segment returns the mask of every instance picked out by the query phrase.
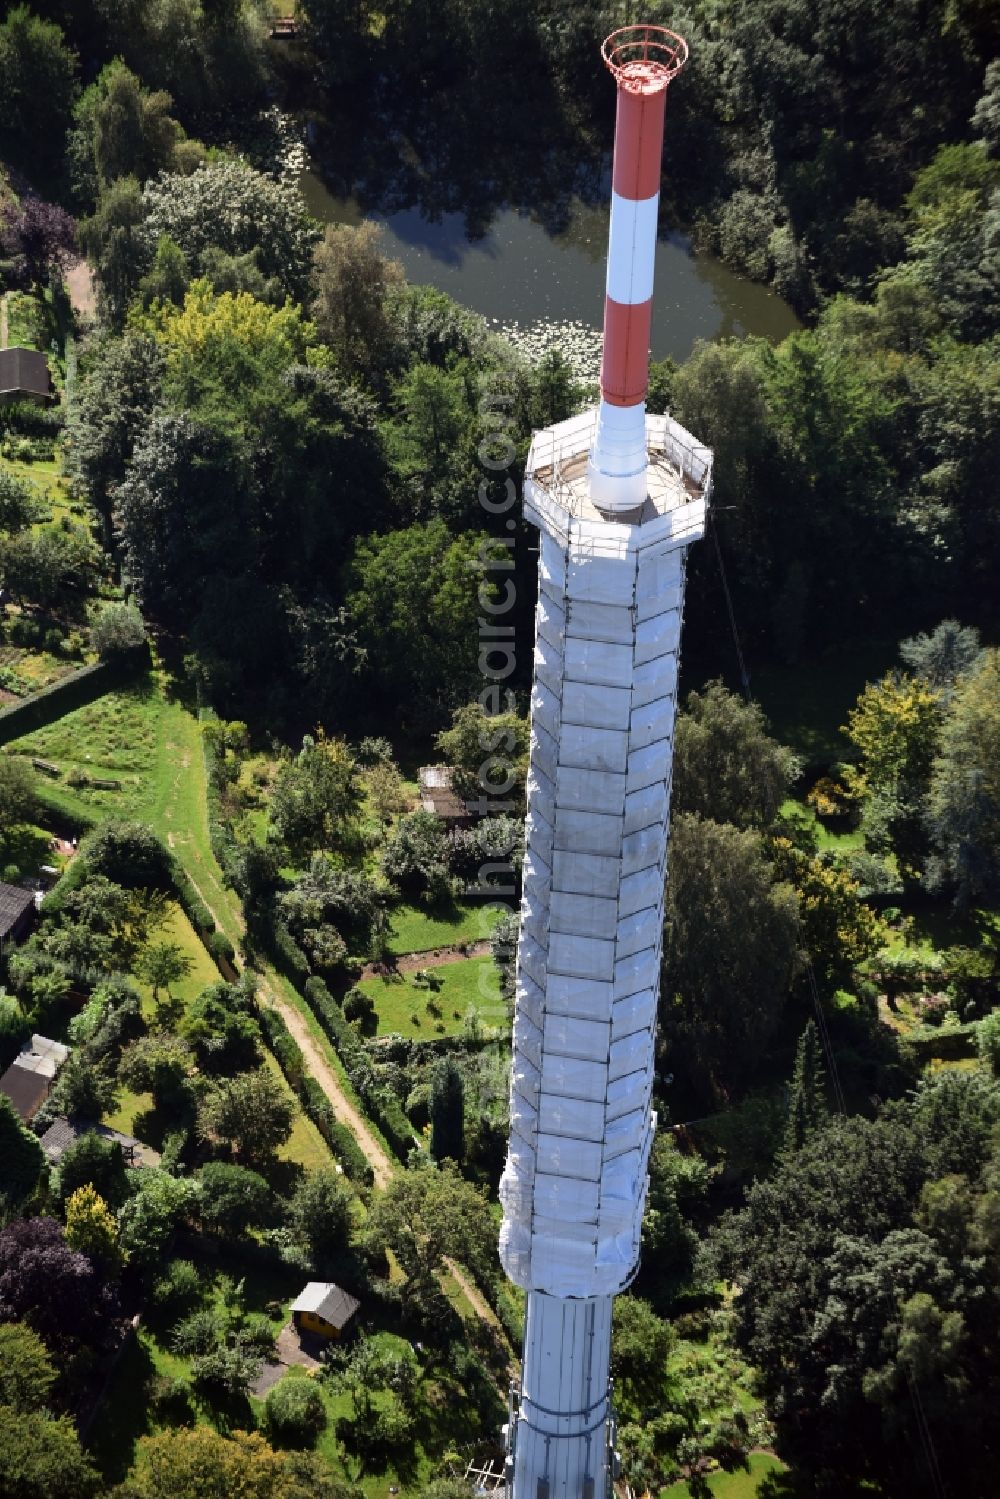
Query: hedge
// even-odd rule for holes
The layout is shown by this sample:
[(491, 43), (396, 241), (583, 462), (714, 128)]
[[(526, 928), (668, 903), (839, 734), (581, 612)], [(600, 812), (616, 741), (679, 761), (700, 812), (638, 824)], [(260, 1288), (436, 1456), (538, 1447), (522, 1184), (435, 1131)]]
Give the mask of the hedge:
[(335, 1048), (352, 1085), (392, 1149), (401, 1160), (405, 1161), (416, 1140), (413, 1128), (399, 1100), (387, 1089), (378, 1084), (371, 1061), (364, 1046), (322, 979), (314, 977), (305, 982), (304, 995)]
[(101, 696), (149, 665), (148, 645), (144, 645), (114, 661), (98, 662), (82, 668), (19, 701), (0, 709), (0, 744), (4, 744), (30, 733)]
[(922, 1065), (933, 1058), (952, 1061), (973, 1057), (977, 1054), (977, 1039), (978, 1021), (972, 1021), (957, 1026), (937, 1027), (923, 1026), (909, 1032), (901, 1041), (901, 1051), (917, 1065)]
[(260, 1021), (268, 1042), (286, 1078), (302, 1105), (304, 1111), (342, 1163), (346, 1175), (358, 1185), (367, 1188), (373, 1185), (375, 1174), (350, 1131), (337, 1119), (327, 1098), (317, 1081), (306, 1072), (304, 1059), (300, 1049), (280, 1014), (273, 1009), (263, 1008), (260, 1013)]

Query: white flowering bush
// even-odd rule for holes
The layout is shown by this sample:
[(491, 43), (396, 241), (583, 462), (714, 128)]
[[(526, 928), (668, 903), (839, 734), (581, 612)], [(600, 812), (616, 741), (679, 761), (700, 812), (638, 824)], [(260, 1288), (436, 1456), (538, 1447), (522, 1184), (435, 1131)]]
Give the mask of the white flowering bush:
[(198, 270), (203, 253), (213, 246), (234, 257), (256, 252), (258, 266), (264, 277), (276, 277), (289, 297), (302, 301), (307, 293), (313, 249), (320, 235), (320, 227), (308, 214), (299, 191), (290, 181), (276, 181), (240, 161), (209, 162), (188, 176), (164, 173), (143, 191), (145, 218), (140, 231), (151, 259), (160, 238), (166, 234), (180, 246), (193, 270)]

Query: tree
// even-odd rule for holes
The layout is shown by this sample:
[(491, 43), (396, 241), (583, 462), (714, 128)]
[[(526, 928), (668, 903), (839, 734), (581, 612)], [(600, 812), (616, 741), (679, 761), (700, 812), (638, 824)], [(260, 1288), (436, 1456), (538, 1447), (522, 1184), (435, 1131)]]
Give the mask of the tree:
[[(253, 489), (244, 466), (247, 457), (239, 436), (182, 413), (162, 411), (154, 415), (138, 439), (125, 478), (114, 493), (113, 520), (125, 570), (134, 584), (144, 615), (189, 632), (208, 608), (204, 588), (212, 579), (215, 598), (226, 597), (220, 590), (235, 568), (251, 567), (257, 551), (250, 510)], [(220, 513), (219, 496), (226, 495), (225, 513)]]
[(128, 1485), (127, 1499), (231, 1499), (236, 1494), (242, 1499), (320, 1499), (343, 1499), (340, 1494), (332, 1495), (323, 1484), (313, 1488), (314, 1473), (304, 1482), (295, 1475), (306, 1471), (295, 1466), (290, 1455), (276, 1453), (258, 1433), (235, 1432), (227, 1438), (208, 1426), (202, 1425), (187, 1430), (179, 1429), (139, 1440), (138, 1459)]
[(89, 1258), (67, 1246), (61, 1227), (52, 1218), (40, 1217), (11, 1223), (0, 1231), (0, 1322), (25, 1322), (36, 1331), (53, 1354), (69, 1353), (83, 1345), (96, 1349), (105, 1338), (115, 1301), (104, 1276), (97, 1273)]
[(114, 1079), (102, 1065), (92, 1063), (82, 1051), (71, 1055), (62, 1068), (50, 1099), (58, 1104), (59, 1111), (74, 1121), (97, 1124), (106, 1113), (113, 1112), (117, 1105), (117, 1091)]
[(406, 1298), (415, 1315), (440, 1336), (447, 1335), (447, 1304), (435, 1278), (447, 1254), (462, 1261), (486, 1284), (496, 1270), (495, 1232), (484, 1193), (462, 1179), (456, 1164), (448, 1159), (440, 1168), (422, 1164), (396, 1176), (374, 1203), (366, 1225), (366, 1237), (372, 1248), (390, 1248), (407, 1278)]
[(197, 1184), (190, 1180), (172, 1176), (165, 1170), (146, 1167), (135, 1170), (131, 1183), (134, 1192), (119, 1212), (119, 1241), (127, 1262), (145, 1270), (158, 1265), (167, 1246), (179, 1223), (197, 1212), (199, 1197)]
[(311, 279), (313, 250), (319, 235), (319, 227), (309, 216), (296, 186), (279, 182), (232, 158), (207, 163), (186, 176), (170, 172), (147, 184), (142, 196), (144, 214), (141, 233), (146, 264), (151, 262), (157, 243), (164, 234), (180, 247), (195, 275), (200, 272), (205, 254), (211, 247), (237, 257), (252, 252), (263, 277), (276, 277), (283, 295), (300, 303), (306, 300)]
[(119, 1065), (119, 1075), (124, 1085), (137, 1092), (152, 1092), (155, 1107), (173, 1113), (181, 1108), (187, 1095), (187, 1081), (193, 1069), (194, 1060), (191, 1047), (184, 1039), (170, 1032), (162, 1031), (140, 1037), (124, 1050)]
[(434, 814), (420, 810), (401, 817), (385, 846), (382, 857), (382, 871), (403, 893), (436, 896), (447, 890), (447, 866), (448, 854), (444, 824)]
[(165, 989), (170, 1000), (170, 985), (188, 976), (193, 971), (194, 959), (190, 954), (184, 952), (179, 944), (169, 941), (150, 942), (136, 960), (135, 969), (136, 975), (150, 983), (154, 1002), (158, 1000), (160, 988)]
[(65, 1416), (51, 1418), (41, 1412), (16, 1411), (0, 1406), (0, 1424), (3, 1430), (3, 1442), (0, 1446), (0, 1490), (7, 1499), (90, 1499), (99, 1493), (99, 1475), (88, 1457), (82, 1450), (74, 1423)]
[(447, 1156), (461, 1165), (464, 1155), (464, 1085), (462, 1075), (454, 1058), (449, 1056), (443, 1059), (435, 1068), (431, 1083), (430, 1110), (431, 1133), (430, 1146), (432, 1156), (439, 1162)]
[(932, 872), (937, 881), (952, 886), (958, 904), (965, 907), (975, 901), (989, 899), (1000, 887), (1000, 652), (991, 649), (959, 683), (940, 735), (940, 751), (933, 764), (928, 802), (928, 821), (935, 853)]
[(270, 819), (277, 835), (295, 856), (302, 858), (325, 843), (332, 843), (343, 834), (355, 817), (360, 805), (360, 792), (355, 763), (345, 742), (328, 738), (320, 731), (317, 737), (307, 736), (297, 759), (280, 765), (269, 802)]
[(792, 889), (776, 879), (758, 834), (684, 814), (673, 819), (668, 874), (663, 963), (662, 998), (666, 1029), (681, 1051), (685, 1068), (700, 1087), (729, 1086), (748, 1077), (778, 1022), (795, 963), (799, 930), (798, 902)]
[(256, 1001), (252, 983), (245, 979), (238, 984), (217, 983), (206, 988), (188, 1008), (184, 1023), (185, 1036), (193, 1043), (200, 1068), (206, 1073), (230, 1075), (255, 1068), (260, 1062), (260, 1028), (254, 1016)]
[(784, 1144), (786, 1151), (798, 1151), (805, 1142), (825, 1121), (827, 1114), (821, 1046), (815, 1023), (810, 1019), (798, 1041), (792, 1079)]
[(677, 1339), (669, 1323), (657, 1316), (648, 1303), (632, 1295), (616, 1296), (614, 1304), (612, 1346), (612, 1375), (627, 1404), (633, 1407), (655, 1406), (662, 1400), (667, 1361)]
[(858, 882), (826, 855), (814, 857), (798, 849), (787, 839), (775, 837), (770, 844), (776, 875), (790, 884), (798, 895), (800, 918), (799, 946), (812, 964), (822, 992), (830, 993), (851, 983), (859, 966), (877, 954), (887, 941), (885, 927), (871, 907), (863, 900)]
[(268, 1433), (273, 1443), (280, 1448), (307, 1448), (313, 1446), (327, 1425), (326, 1410), (321, 1393), (310, 1380), (285, 1377), (268, 1394), (265, 1406), (265, 1415)]
[(43, 1342), (30, 1327), (16, 1323), (0, 1324), (0, 1406), (21, 1413), (27, 1413), (45, 1407), (57, 1377), (56, 1370)]
[(95, 1131), (89, 1131), (78, 1138), (65, 1150), (59, 1162), (56, 1198), (61, 1208), (65, 1208), (70, 1198), (82, 1187), (91, 1186), (111, 1209), (116, 1210), (122, 1206), (129, 1194), (129, 1185), (121, 1146), (118, 1141), (105, 1139)]
[(912, 675), (927, 683), (940, 694), (945, 701), (949, 700), (958, 679), (977, 664), (983, 652), (978, 630), (963, 626), (953, 619), (945, 619), (932, 632), (919, 634), (900, 643), (899, 655)]
[(76, 226), (71, 216), (63, 209), (34, 196), (25, 196), (17, 207), (9, 209), (0, 228), (0, 240), (8, 256), (14, 261), (15, 273), (26, 286), (46, 286), (53, 276), (61, 276), (76, 252)]
[(996, 1085), (979, 1074), (946, 1074), (923, 1083), (912, 1101), (886, 1107), (875, 1120), (833, 1118), (780, 1160), (771, 1179), (753, 1184), (743, 1211), (724, 1220), (716, 1234), (721, 1270), (741, 1287), (736, 1303), (738, 1347), (756, 1366), (781, 1443), (807, 1471), (893, 1482), (915, 1437), (910, 1378), (916, 1379), (939, 1460), (974, 1493), (982, 1486), (984, 1467), (994, 1460), (974, 1437), (985, 1403), (995, 1398), (991, 1327), (965, 1313), (995, 1284), (995, 1269), (969, 1256), (974, 1211), (962, 1203), (967, 1192), (989, 1196), (992, 1155), (990, 1141), (1000, 1103)]
[(983, 92), (976, 105), (971, 122), (973, 129), (980, 131), (982, 142), (993, 157), (1000, 156), (1000, 60), (994, 59), (988, 63), (985, 75)]
[(121, 1256), (117, 1241), (116, 1223), (105, 1202), (91, 1185), (78, 1188), (69, 1198), (66, 1204), (66, 1222), (65, 1237), (67, 1246), (84, 1254), (98, 1267), (107, 1272), (113, 1272), (120, 1263)]
[(150, 889), (169, 887), (172, 873), (171, 856), (151, 828), (142, 823), (110, 818), (82, 842), (80, 852), (91, 871), (127, 887)]
[(80, 222), (78, 231), (81, 243), (94, 269), (97, 283), (100, 310), (111, 329), (119, 333), (124, 326), (129, 305), (152, 257), (142, 233), (145, 215), (145, 207), (139, 183), (134, 177), (124, 177), (112, 183), (100, 197), (93, 215)]
[[(491, 548), (484, 535), (466, 533), (454, 540), (442, 520), (436, 519), (403, 530), (356, 540), (346, 574), (348, 617), (367, 656), (364, 677), (385, 707), (402, 716), (401, 726), (431, 723), (471, 696), (477, 685), (480, 562), (486, 564)], [(503, 672), (503, 663), (491, 653), (489, 670)], [(484, 583), (484, 598), (492, 591)]]
[(289, 1225), (296, 1240), (309, 1256), (314, 1268), (321, 1272), (328, 1266), (342, 1260), (349, 1245), (352, 1221), (352, 1194), (336, 1171), (320, 1169), (306, 1174), (297, 1185), (290, 1206)]
[[(435, 745), (454, 770), (453, 784), (457, 792), (469, 803), (483, 804), (483, 798), (495, 795), (512, 803), (511, 811), (522, 802), (529, 752), (529, 723), (514, 710), (513, 694), (508, 694), (506, 711), (488, 712), (481, 699), (453, 710), (451, 726), (436, 736)], [(500, 689), (495, 690), (495, 705), (499, 708), (501, 701)]]
[(266, 1227), (273, 1220), (275, 1209), (274, 1196), (267, 1182), (255, 1172), (239, 1166), (220, 1162), (211, 1162), (201, 1168), (198, 1177), (201, 1191), (200, 1214), (203, 1222), (214, 1231), (235, 1239), (243, 1238), (251, 1227)]
[(101, 516), (106, 546), (110, 542), (112, 498), (116, 487), (122, 482), (137, 439), (144, 430), (158, 399), (164, 364), (163, 353), (153, 339), (132, 329), (119, 338), (104, 338), (99, 345), (100, 354), (83, 369), (68, 420), (66, 454), (72, 472)]
[(57, 171), (76, 86), (77, 59), (66, 43), (60, 27), (33, 14), (27, 5), (19, 5), (9, 10), (0, 27), (0, 75), (4, 80), (4, 109), (0, 129), (0, 154), (27, 169)]
[(409, 515), (418, 520), (430, 515), (463, 516), (469, 513), (468, 493), (472, 451), (470, 434), (472, 417), (466, 383), (460, 370), (447, 371), (430, 364), (413, 364), (401, 378), (395, 389), (395, 419), (386, 425), (386, 443), (392, 467), (406, 489)]
[(44, 517), (46, 513), (37, 488), (32, 482), (5, 468), (0, 468), (0, 531), (11, 535), (26, 529)]
[(675, 813), (691, 813), (741, 827), (767, 828), (773, 823), (800, 767), (794, 754), (769, 736), (765, 717), (757, 704), (746, 703), (716, 680), (699, 692), (691, 692), (676, 722), (672, 800)]
[(149, 91), (120, 58), (113, 58), (81, 96), (74, 108), (74, 126), (68, 141), (68, 155), (73, 167), (77, 194), (91, 202), (112, 183), (124, 177), (134, 177), (140, 185), (171, 167), (176, 145), (185, 136), (182, 127), (170, 116), (171, 98), (164, 90)]
[(31, 1194), (37, 1184), (45, 1163), (44, 1153), (36, 1137), (22, 1123), (8, 1098), (0, 1093), (0, 1198), (13, 1206)]
[(9, 755), (0, 755), (0, 826), (8, 829), (31, 820), (36, 806), (35, 776), (27, 760)]
[(321, 338), (334, 350), (340, 364), (350, 374), (359, 374), (368, 381), (379, 382), (394, 359), (396, 338), (392, 314), (393, 295), (403, 282), (402, 265), (383, 256), (379, 248), (381, 232), (376, 224), (366, 220), (360, 226), (328, 225), (314, 253), (316, 295), (311, 311)]
[(267, 1161), (271, 1155), (290, 1135), (295, 1114), (294, 1102), (271, 1072), (263, 1068), (223, 1082), (207, 1095), (199, 1109), (198, 1126), (202, 1138), (214, 1138), (229, 1144), (236, 1155), (248, 1162)]
[(876, 684), (867, 683), (843, 731), (861, 754), (861, 770), (852, 772), (851, 781), (856, 794), (866, 799), (863, 824), (867, 847), (878, 853), (895, 852), (902, 875), (912, 878), (920, 871), (926, 850), (924, 806), (942, 718), (940, 695), (919, 679), (888, 675)]

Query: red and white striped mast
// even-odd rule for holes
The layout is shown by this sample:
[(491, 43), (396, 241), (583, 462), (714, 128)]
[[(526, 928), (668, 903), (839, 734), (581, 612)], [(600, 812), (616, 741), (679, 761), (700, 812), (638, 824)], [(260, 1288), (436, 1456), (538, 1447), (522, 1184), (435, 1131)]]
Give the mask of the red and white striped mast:
[(647, 445), (645, 415), (666, 95), (669, 85), (687, 62), (688, 48), (683, 38), (657, 25), (633, 25), (613, 32), (603, 44), (602, 56), (618, 85), (599, 411), (589, 467), (591, 499), (600, 509), (611, 512), (634, 510), (643, 504), (646, 494)]

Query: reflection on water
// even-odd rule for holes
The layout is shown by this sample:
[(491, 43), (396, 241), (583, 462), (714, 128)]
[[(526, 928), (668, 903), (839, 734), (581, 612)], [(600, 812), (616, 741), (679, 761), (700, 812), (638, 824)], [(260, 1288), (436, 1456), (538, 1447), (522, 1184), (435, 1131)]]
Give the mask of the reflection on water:
[[(609, 207), (573, 200), (564, 230), (551, 235), (537, 219), (513, 209), (501, 209), (492, 217), (488, 233), (471, 242), (466, 234), (467, 216), (460, 212), (446, 212), (432, 222), (414, 207), (387, 214), (363, 213), (355, 199), (333, 197), (315, 172), (307, 172), (300, 184), (311, 212), (324, 222), (358, 223), (367, 215), (382, 224), (384, 253), (400, 261), (410, 282), (431, 284), (486, 317), (525, 324), (544, 319), (577, 320), (599, 328), (603, 314), (605, 261)], [(682, 235), (668, 235), (658, 242), (652, 343), (654, 357), (686, 358), (695, 340), (756, 333), (777, 342), (800, 325), (791, 309), (768, 289), (743, 279), (710, 257), (693, 255)]]

